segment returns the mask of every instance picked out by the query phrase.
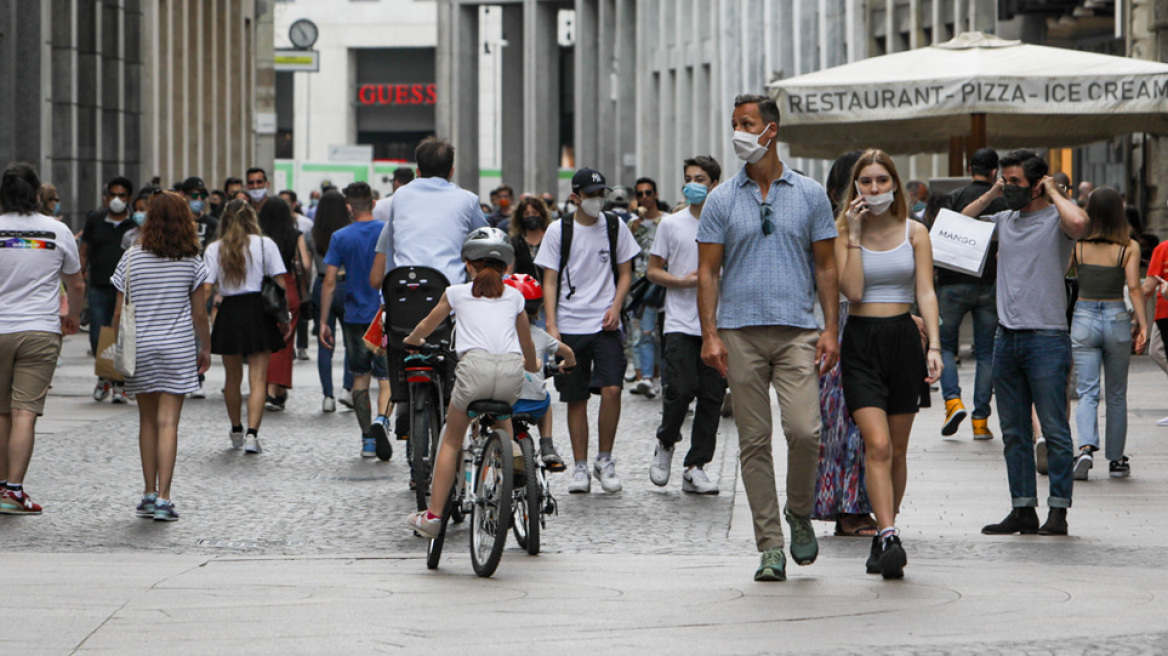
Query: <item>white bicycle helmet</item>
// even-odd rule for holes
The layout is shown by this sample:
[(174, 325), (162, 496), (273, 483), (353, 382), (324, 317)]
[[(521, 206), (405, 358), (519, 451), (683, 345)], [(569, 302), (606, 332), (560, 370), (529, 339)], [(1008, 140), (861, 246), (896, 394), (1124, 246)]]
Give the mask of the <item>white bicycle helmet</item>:
[(500, 261), (509, 266), (514, 262), (514, 250), (506, 233), (497, 228), (486, 227), (473, 230), (467, 237), (463, 245), (461, 253), (463, 259), (468, 261), (483, 260), (495, 260)]

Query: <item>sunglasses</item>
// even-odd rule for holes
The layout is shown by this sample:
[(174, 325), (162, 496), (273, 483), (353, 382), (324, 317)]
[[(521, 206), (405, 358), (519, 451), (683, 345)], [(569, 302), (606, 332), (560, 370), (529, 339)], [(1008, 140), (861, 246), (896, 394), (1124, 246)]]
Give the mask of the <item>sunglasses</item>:
[(654, 192), (650, 190), (640, 190), (635, 192), (636, 197), (640, 198), (652, 196)]
[(762, 231), (765, 236), (769, 236), (775, 232), (775, 226), (772, 220), (773, 212), (773, 207), (769, 204), (760, 204), (760, 219), (762, 222)]

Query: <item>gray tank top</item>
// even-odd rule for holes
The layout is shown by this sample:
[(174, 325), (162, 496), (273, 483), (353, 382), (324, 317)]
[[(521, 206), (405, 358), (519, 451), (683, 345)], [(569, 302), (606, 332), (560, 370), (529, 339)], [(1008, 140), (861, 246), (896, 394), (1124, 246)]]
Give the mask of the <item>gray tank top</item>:
[(913, 303), (915, 296), (915, 266), (914, 251), (909, 239), (912, 223), (912, 219), (906, 219), (905, 241), (899, 246), (887, 251), (873, 251), (862, 247), (862, 265), (865, 283), (863, 294), (863, 303)]

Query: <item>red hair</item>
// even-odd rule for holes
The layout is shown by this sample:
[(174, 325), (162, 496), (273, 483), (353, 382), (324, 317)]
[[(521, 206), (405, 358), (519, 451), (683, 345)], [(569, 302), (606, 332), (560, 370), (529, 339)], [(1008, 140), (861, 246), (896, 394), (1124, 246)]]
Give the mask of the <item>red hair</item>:
[(507, 267), (502, 261), (490, 259), (488, 260), (477, 260), (468, 262), (477, 270), (472, 285), (472, 295), (476, 298), (482, 297), (493, 298), (498, 298), (502, 296), (504, 289), (502, 277)]

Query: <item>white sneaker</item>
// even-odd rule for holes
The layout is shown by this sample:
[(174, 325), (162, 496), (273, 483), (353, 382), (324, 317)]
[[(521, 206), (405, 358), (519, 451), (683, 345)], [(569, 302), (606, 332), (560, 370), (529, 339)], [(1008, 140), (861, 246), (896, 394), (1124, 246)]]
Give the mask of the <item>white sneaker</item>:
[(244, 452), (250, 454), (257, 454), (262, 453), (262, 448), (257, 436), (252, 435), (248, 435), (245, 440), (244, 448)]
[(192, 399), (206, 399), (203, 383), (199, 383), (197, 389), (188, 396)]
[(683, 475), (682, 491), (691, 493), (715, 495), (719, 493), (718, 485), (709, 480), (702, 467), (693, 467), (686, 470)]
[(307, 349), (303, 348), (299, 348), (301, 349), (297, 349), (297, 360), (306, 361), (310, 359)]
[(333, 397), (329, 396), (324, 396), (322, 403), (322, 412), (327, 413), (332, 413), (336, 411), (336, 401)]
[(1159, 419), (1156, 423), (1156, 425), (1160, 427), (1168, 427), (1168, 417), (1163, 417), (1165, 418)]
[(420, 537), (431, 539), (436, 539), (441, 531), (441, 518), (427, 519), (428, 510), (417, 511), (407, 516), (407, 525)]
[(112, 387), (112, 386), (109, 382), (99, 378), (93, 392), (93, 399), (100, 402), (105, 400), (109, 397)]
[(660, 441), (656, 441), (656, 444), (649, 471), (652, 483), (658, 486), (664, 486), (668, 484), (671, 473), (671, 463), (675, 448), (666, 448)]
[(568, 492), (571, 494), (585, 494), (590, 493), (591, 481), (586, 465), (577, 465), (574, 470), (571, 480), (568, 485)]
[(650, 398), (652, 393), (653, 385), (648, 379), (642, 378), (632, 387), (631, 392), (633, 394), (644, 395)]
[(128, 400), (124, 388), (119, 386), (114, 386), (111, 395), (111, 402), (114, 404), (127, 404)]
[(244, 432), (238, 432), (231, 430), (230, 437), (233, 449), (237, 450), (243, 447), (244, 443)]
[(655, 398), (659, 395), (661, 390), (660, 383), (655, 379), (650, 379), (650, 385), (649, 389), (645, 392), (645, 396), (651, 399)]
[(603, 490), (607, 493), (616, 493), (622, 491), (622, 484), (616, 473), (615, 466), (615, 461), (611, 458), (607, 458), (603, 460), (597, 460), (593, 469), (593, 474), (600, 482)]
[(343, 388), (340, 394), (337, 398), (337, 401), (342, 405), (348, 408), (352, 409), (353, 407), (352, 393), (351, 390)]

